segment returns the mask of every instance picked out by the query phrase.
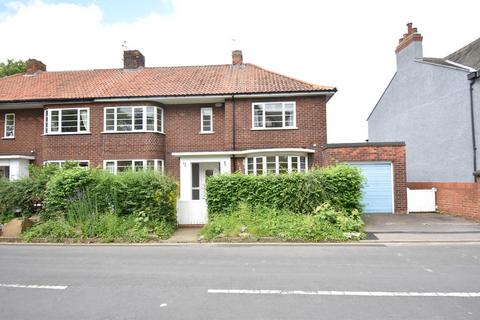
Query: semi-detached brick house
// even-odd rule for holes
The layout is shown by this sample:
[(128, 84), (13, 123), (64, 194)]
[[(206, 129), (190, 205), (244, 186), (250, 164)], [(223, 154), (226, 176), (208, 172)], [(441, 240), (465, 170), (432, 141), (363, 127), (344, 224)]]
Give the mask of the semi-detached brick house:
[[(170, 174), (180, 182), (180, 195), (178, 211), (179, 224), (200, 224), (206, 221), (204, 186), (206, 177), (213, 174), (239, 171), (252, 174), (280, 173), (307, 170), (313, 166), (321, 166), (337, 162), (375, 161), (400, 162), (393, 165), (395, 190), (392, 211), (402, 212), (406, 211), (404, 151), (403, 144), (390, 146), (370, 144), (362, 144), (363, 151), (355, 154), (358, 145), (344, 146), (327, 145), (326, 122), (326, 104), (336, 91), (334, 87), (314, 85), (269, 71), (252, 64), (244, 63), (241, 51), (232, 51), (232, 64), (222, 65), (145, 68), (145, 57), (137, 50), (124, 51), (124, 69), (48, 72), (44, 64), (37, 60), (29, 59), (26, 73), (0, 79), (0, 125), (3, 130), (3, 137), (0, 141), (0, 168), (3, 175), (12, 179), (28, 175), (28, 164), (61, 163), (73, 160), (83, 166), (100, 167), (115, 173), (131, 168), (135, 170), (150, 168)], [(382, 148), (388, 148), (388, 156), (382, 157)], [(337, 158), (339, 149), (348, 155)]]

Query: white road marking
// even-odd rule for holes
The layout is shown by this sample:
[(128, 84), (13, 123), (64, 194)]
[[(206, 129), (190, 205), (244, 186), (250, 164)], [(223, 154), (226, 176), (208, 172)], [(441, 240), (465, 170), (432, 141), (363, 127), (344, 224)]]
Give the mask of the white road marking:
[(471, 298), (476, 298), (480, 297), (480, 292), (399, 292), (377, 291), (314, 291), (292, 290), (257, 290), (235, 289), (209, 289), (207, 293), (218, 294), (241, 294), (264, 295), (307, 295), (330, 296), (358, 296), (381, 297), (448, 297)]
[(160, 307), (162, 308), (167, 306), (167, 304), (163, 303), (165, 304), (161, 304)]
[(11, 288), (18, 288), (35, 289), (39, 289), (58, 290), (64, 290), (68, 288), (68, 286), (50, 285), (31, 285), (13, 284), (0, 284), (0, 287)]

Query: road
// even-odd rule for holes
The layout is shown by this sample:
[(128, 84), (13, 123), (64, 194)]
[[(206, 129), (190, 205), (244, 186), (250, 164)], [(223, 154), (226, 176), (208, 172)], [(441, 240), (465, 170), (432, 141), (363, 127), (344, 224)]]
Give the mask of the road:
[(14, 320), (19, 319), (343, 319), (480, 319), (480, 244), (419, 244), (411, 245), (392, 244), (388, 245), (312, 246), (236, 246), (214, 245), (160, 246), (34, 246), (0, 245), (0, 319)]

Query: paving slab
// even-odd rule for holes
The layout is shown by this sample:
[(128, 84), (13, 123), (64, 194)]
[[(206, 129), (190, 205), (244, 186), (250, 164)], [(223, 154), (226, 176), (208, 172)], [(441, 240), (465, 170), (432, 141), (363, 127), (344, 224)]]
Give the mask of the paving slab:
[(169, 239), (164, 242), (169, 243), (194, 243), (198, 242), (198, 237), (199, 239), (201, 227), (179, 227), (175, 232)]
[(369, 240), (392, 241), (480, 241), (480, 224), (476, 222), (459, 217), (452, 216), (434, 213), (414, 213), (405, 215), (381, 214), (366, 214), (364, 218), (366, 225), (365, 231), (367, 232)]

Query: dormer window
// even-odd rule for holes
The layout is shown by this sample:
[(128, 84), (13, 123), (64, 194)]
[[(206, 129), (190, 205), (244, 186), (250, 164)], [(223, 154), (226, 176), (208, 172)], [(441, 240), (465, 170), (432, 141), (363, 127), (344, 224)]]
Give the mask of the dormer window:
[(252, 129), (292, 129), (296, 128), (296, 107), (295, 102), (271, 102), (267, 103), (252, 103)]

